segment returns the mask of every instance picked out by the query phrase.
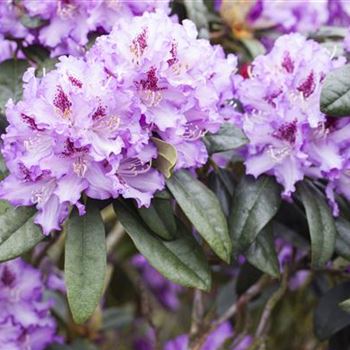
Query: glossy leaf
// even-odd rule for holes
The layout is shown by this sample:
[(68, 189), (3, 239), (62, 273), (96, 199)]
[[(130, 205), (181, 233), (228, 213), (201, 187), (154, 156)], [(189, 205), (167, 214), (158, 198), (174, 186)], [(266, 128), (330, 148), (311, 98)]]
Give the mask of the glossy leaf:
[(311, 245), (312, 265), (315, 267), (319, 267), (325, 264), (331, 257), (334, 251), (335, 246), (336, 230), (334, 220), (329, 206), (324, 197), (316, 187), (305, 183), (300, 183), (296, 189), (305, 208), (309, 230), (311, 238)]
[(232, 249), (232, 243), (228, 231), (226, 219), (219, 202), (214, 193), (198, 180), (191, 176), (189, 172), (185, 171), (177, 171), (167, 182), (167, 186), (175, 198), (178, 204), (199, 233), (206, 241), (217, 255), (226, 262), (230, 261)]
[(65, 246), (65, 278), (67, 289), (68, 300), (74, 320), (78, 323), (83, 323), (90, 317), (95, 310), (100, 300), (104, 285), (106, 269), (106, 254), (105, 231), (101, 216), (97, 207), (89, 206), (86, 215), (80, 217), (75, 210), (67, 224), (67, 234)]
[(211, 154), (230, 150), (238, 148), (248, 143), (248, 139), (239, 128), (235, 127), (232, 123), (224, 123), (218, 132), (214, 134), (209, 133), (205, 135), (204, 140), (209, 153)]
[(170, 241), (165, 241), (154, 234), (146, 227), (137, 213), (130, 205), (124, 202), (117, 201), (114, 205), (117, 216), (134, 243), (136, 247), (145, 257), (153, 267), (170, 280), (176, 283), (189, 287), (193, 287), (205, 290), (209, 290), (211, 285), (211, 276), (209, 267), (202, 249), (192, 235), (183, 228), (178, 226), (177, 238)]
[(343, 218), (344, 217), (340, 217), (335, 220), (335, 221), (337, 232), (338, 233), (336, 239), (335, 249), (338, 254), (344, 258), (348, 260), (350, 260), (350, 222)]
[(154, 198), (149, 208), (142, 207), (137, 209), (141, 217), (151, 230), (162, 238), (166, 240), (170, 240), (176, 236), (176, 232), (177, 230), (175, 218), (171, 202), (168, 200)]
[(38, 226), (33, 223), (33, 217), (36, 211), (30, 207), (21, 207), (15, 208), (2, 201), (0, 203), (0, 261), (6, 261), (17, 257), (30, 250), (45, 237)]
[(243, 176), (238, 185), (233, 200), (233, 205), (231, 209), (230, 222), (230, 231), (233, 239), (235, 252), (243, 251), (247, 250), (254, 241), (260, 232), (275, 215), (277, 212), (281, 201), (280, 188), (272, 177), (262, 176), (256, 180), (251, 176)]
[(245, 253), (245, 256), (249, 262), (251, 264), (261, 271), (266, 273), (273, 277), (277, 278), (280, 275), (278, 258), (276, 252), (273, 238), (272, 225), (268, 224), (258, 235), (256, 239), (248, 249)]
[(20, 60), (10, 59), (3, 61), (0, 65), (0, 113), (4, 113), (7, 101), (11, 98), (15, 101), (19, 100), (22, 94), (22, 77), (29, 65), (25, 60)]
[(321, 95), (321, 111), (328, 115), (337, 117), (348, 116), (350, 115), (350, 65), (348, 64), (330, 72), (327, 76), (323, 84)]

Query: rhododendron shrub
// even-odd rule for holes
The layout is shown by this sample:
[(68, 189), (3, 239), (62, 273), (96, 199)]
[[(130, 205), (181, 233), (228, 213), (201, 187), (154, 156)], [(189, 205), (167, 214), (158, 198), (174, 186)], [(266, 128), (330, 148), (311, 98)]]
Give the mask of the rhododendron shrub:
[(349, 348), (350, 196), (350, 137), (349, 5), (343, 0), (308, 1), (206, 1), (8, 0), (0, 2), (0, 350), (115, 350), (298, 350), (302, 349), (343, 350)]

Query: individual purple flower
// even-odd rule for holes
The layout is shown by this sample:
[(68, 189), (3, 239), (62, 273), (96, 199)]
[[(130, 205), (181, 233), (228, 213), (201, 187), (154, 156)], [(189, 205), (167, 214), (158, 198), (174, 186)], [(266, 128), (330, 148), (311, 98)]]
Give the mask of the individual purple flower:
[(44, 287), (40, 272), (24, 262), (20, 258), (6, 263), (0, 264), (0, 336), (0, 345), (1, 349), (22, 350), (22, 349), (43, 350), (49, 345), (61, 339), (56, 336), (56, 322), (50, 314), (50, 308), (53, 304), (49, 301), (44, 301), (43, 295)]
[(154, 295), (159, 303), (167, 309), (174, 311), (179, 308), (180, 303), (179, 298), (179, 294), (183, 291), (183, 287), (180, 286), (166, 279), (148, 263), (146, 259), (141, 255), (135, 255), (132, 260), (132, 264), (136, 267), (140, 274), (143, 281), (147, 287)]
[(253, 63), (249, 79), (242, 80), (238, 77), (237, 90), (245, 112), (238, 116), (237, 123), (243, 130), (250, 141), (245, 150), (244, 156), (247, 173), (256, 177), (264, 173), (274, 175), (279, 183), (284, 187), (283, 196), (289, 198), (295, 190), (295, 183), (304, 178), (305, 174), (318, 177), (321, 175), (330, 177), (343, 166), (342, 161), (334, 144), (325, 141), (322, 136), (327, 128), (326, 116), (319, 109), (319, 105), (322, 82), (328, 72), (344, 63), (344, 59), (332, 59), (330, 52), (312, 40), (308, 40), (300, 34), (291, 34), (280, 37), (269, 54), (257, 57)]

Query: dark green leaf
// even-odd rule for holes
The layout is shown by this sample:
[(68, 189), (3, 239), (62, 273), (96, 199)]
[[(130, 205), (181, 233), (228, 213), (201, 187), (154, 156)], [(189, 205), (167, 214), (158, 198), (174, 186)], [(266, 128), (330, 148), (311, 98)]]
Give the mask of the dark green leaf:
[(177, 238), (171, 241), (164, 241), (150, 231), (146, 226), (133, 208), (124, 202), (116, 202), (114, 205), (118, 218), (133, 241), (138, 250), (145, 256), (153, 267), (170, 280), (176, 283), (205, 290), (210, 289), (211, 283), (211, 276), (209, 267), (204, 254), (199, 245), (190, 233), (186, 232), (184, 228), (178, 226)]
[(268, 224), (258, 235), (256, 239), (248, 249), (245, 254), (246, 257), (250, 264), (254, 266), (258, 269), (276, 278), (280, 275), (279, 267), (279, 263), (274, 244), (272, 228), (272, 224)]
[(33, 223), (33, 215), (35, 214), (35, 210), (30, 207), (23, 207), (15, 208), (2, 201), (0, 203), (0, 261), (6, 261), (17, 257), (30, 250), (45, 237), (38, 226)]
[(0, 113), (4, 113), (6, 102), (11, 98), (16, 102), (21, 98), (22, 92), (22, 77), (29, 65), (25, 60), (18, 60), (10, 59), (0, 63)]
[(199, 233), (206, 241), (216, 254), (225, 261), (229, 262), (231, 258), (232, 248), (232, 244), (227, 225), (226, 219), (219, 202), (215, 195), (206, 186), (196, 179), (191, 176), (187, 171), (177, 171), (167, 182), (167, 186), (177, 201), (178, 204)]
[(230, 123), (223, 124), (218, 132), (214, 134), (209, 133), (205, 135), (203, 139), (210, 154), (226, 151), (238, 148), (248, 143), (248, 140), (241, 130)]
[(67, 234), (65, 246), (65, 277), (67, 288), (67, 296), (74, 320), (78, 323), (83, 323), (90, 317), (95, 310), (100, 300), (104, 285), (106, 269), (106, 254), (105, 231), (102, 219), (99, 210), (94, 206), (88, 206), (87, 214), (83, 216), (79, 216), (76, 210), (68, 221), (67, 228)]
[(243, 251), (247, 250), (254, 241), (259, 233), (274, 216), (277, 212), (281, 201), (280, 188), (272, 177), (262, 176), (256, 180), (251, 176), (244, 176), (239, 183), (234, 196), (230, 219), (230, 231), (233, 238), (235, 252)]
[(37, 63), (42, 63), (46, 60), (49, 59), (50, 53), (47, 49), (40, 45), (35, 44), (29, 46), (23, 47), (22, 51), (28, 59)]
[(348, 64), (330, 72), (327, 76), (323, 84), (321, 95), (321, 111), (328, 115), (337, 117), (348, 116), (350, 115), (350, 65)]
[(170, 240), (175, 238), (177, 229), (176, 224), (175, 218), (171, 202), (168, 200), (154, 198), (149, 208), (142, 207), (138, 209), (139, 214), (151, 230), (162, 238), (166, 240)]
[(314, 320), (314, 324), (315, 332), (318, 338), (322, 340), (326, 340), (334, 334), (349, 325), (350, 325), (350, 315), (339, 307), (339, 304), (345, 300), (350, 297), (350, 282), (345, 282), (333, 288), (323, 295), (320, 300), (318, 305), (315, 310)]
[(221, 180), (219, 176), (214, 172), (209, 173), (208, 181), (208, 185), (210, 189), (214, 192), (218, 199), (222, 208), (222, 209), (226, 216), (228, 216), (230, 209), (230, 205), (232, 201), (232, 197), (228, 191), (225, 185)]
[(350, 222), (342, 217), (337, 218), (335, 221), (337, 232), (336, 243), (335, 248), (336, 252), (345, 259), (350, 260)]
[(325, 264), (331, 257), (334, 251), (335, 246), (336, 230), (334, 220), (329, 206), (324, 197), (319, 190), (311, 185), (301, 182), (297, 187), (297, 191), (305, 208), (311, 240), (311, 245), (312, 265), (315, 267), (319, 267)]

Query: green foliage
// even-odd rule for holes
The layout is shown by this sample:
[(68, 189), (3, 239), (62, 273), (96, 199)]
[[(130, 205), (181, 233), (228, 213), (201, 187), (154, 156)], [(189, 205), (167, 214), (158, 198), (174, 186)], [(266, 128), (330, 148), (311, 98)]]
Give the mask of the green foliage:
[(4, 202), (0, 202), (0, 261), (6, 261), (18, 257), (31, 249), (43, 239), (44, 237), (39, 227), (33, 223), (33, 215), (35, 214), (35, 210), (30, 207), (23, 207), (15, 208), (9, 205)]
[(199, 233), (206, 241), (216, 254), (224, 261), (229, 262), (231, 258), (232, 248), (232, 243), (228, 231), (226, 219), (219, 202), (214, 193), (198, 180), (192, 177), (188, 171), (177, 171), (167, 182), (167, 186), (173, 195), (180, 207)]
[(246, 251), (255, 240), (261, 231), (271, 220), (277, 212), (281, 201), (280, 188), (272, 177), (262, 176), (256, 180), (250, 176), (244, 176), (239, 183), (235, 192), (229, 221), (231, 234), (234, 244), (234, 249), (235, 253)]
[(275, 249), (273, 233), (271, 224), (269, 224), (263, 228), (258, 235), (256, 239), (251, 245), (245, 253), (247, 260), (254, 266), (260, 270), (276, 278), (280, 276), (279, 269), (279, 263)]
[(154, 198), (149, 208), (142, 207), (137, 209), (141, 217), (151, 230), (162, 238), (166, 240), (170, 240), (176, 237), (177, 227), (175, 218), (171, 202), (169, 200)]
[(204, 139), (203, 139), (206, 145), (207, 149), (210, 154), (226, 151), (238, 148), (248, 143), (248, 139), (239, 128), (235, 127), (233, 124), (225, 123), (221, 127), (217, 133), (213, 134), (209, 133), (205, 135)]
[(106, 255), (105, 230), (98, 208), (90, 205), (89, 204), (87, 214), (80, 217), (75, 209), (67, 224), (67, 234), (65, 246), (65, 278), (67, 289), (67, 294), (70, 307), (75, 322), (82, 323), (86, 321), (92, 314), (95, 310), (99, 302), (103, 290), (106, 272)]
[(350, 115), (350, 65), (348, 64), (344, 66), (334, 70), (328, 74), (323, 84), (321, 96), (321, 111), (328, 115), (336, 117), (342, 117)]
[(5, 112), (5, 106), (8, 100), (8, 99), (12, 98), (15, 102), (19, 100), (22, 94), (22, 77), (24, 73), (29, 66), (28, 62), (24, 60), (16, 59), (10, 59), (0, 63), (0, 114)]
[(311, 239), (311, 243), (312, 265), (315, 267), (319, 267), (325, 264), (332, 256), (335, 246), (336, 230), (334, 220), (328, 204), (318, 189), (309, 183), (303, 182), (298, 185), (297, 192), (305, 208)]
[(144, 255), (152, 266), (170, 280), (182, 285), (207, 290), (211, 288), (211, 276), (209, 267), (202, 249), (193, 237), (182, 225), (178, 225), (177, 237), (169, 241), (165, 241), (149, 230), (132, 206), (124, 202), (118, 201), (114, 203), (114, 205), (118, 218), (133, 241), (138, 250)]

